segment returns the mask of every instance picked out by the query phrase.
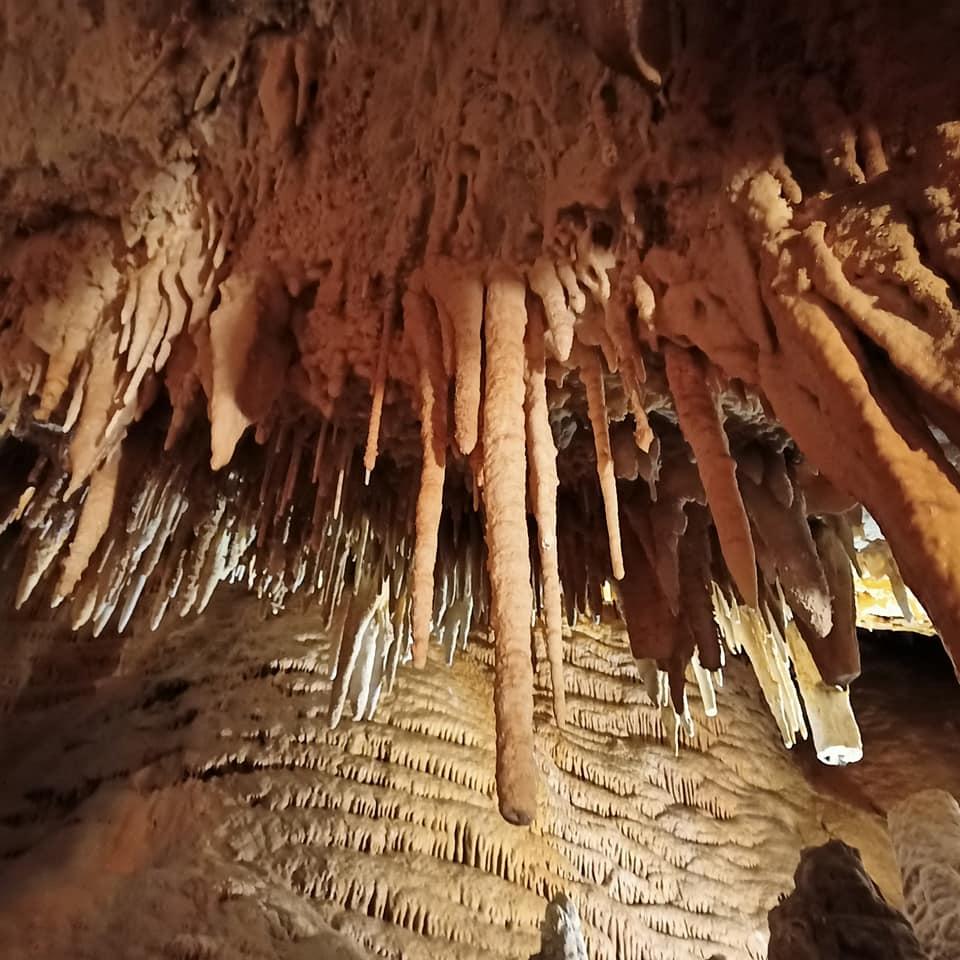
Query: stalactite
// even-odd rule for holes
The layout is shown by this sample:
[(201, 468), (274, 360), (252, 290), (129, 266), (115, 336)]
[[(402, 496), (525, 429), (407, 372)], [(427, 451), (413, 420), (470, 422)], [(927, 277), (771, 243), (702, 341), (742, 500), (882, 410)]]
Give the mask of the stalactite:
[(788, 504), (784, 492), (778, 498), (775, 487), (769, 481), (770, 470), (765, 470), (763, 483), (758, 485), (745, 477), (741, 487), (756, 542), (760, 548), (761, 567), (769, 569), (768, 579), (778, 579), (792, 609), (810, 631), (823, 638), (829, 633), (832, 623), (830, 592), (810, 530), (803, 501), (790, 496)]
[(819, 761), (829, 765), (843, 765), (860, 761), (863, 755), (862, 741), (850, 702), (849, 691), (825, 683), (795, 623), (789, 623), (786, 637), (800, 692), (806, 711), (812, 737)]
[(735, 653), (745, 650), (755, 671), (765, 698), (786, 746), (791, 747), (801, 738), (805, 738), (807, 734), (797, 691), (790, 673), (790, 663), (786, 639), (772, 632), (755, 608), (729, 603), (720, 589), (714, 587), (714, 602), (718, 623), (728, 647)]
[(668, 377), (684, 435), (693, 449), (720, 540), (721, 549), (735, 583), (748, 604), (755, 607), (758, 602), (756, 563), (753, 541), (736, 477), (736, 464), (730, 456), (729, 447), (718, 405), (701, 364), (691, 353), (666, 342), (664, 352)]
[(561, 362), (566, 361), (570, 355), (574, 341), (575, 314), (567, 304), (567, 298), (553, 262), (547, 257), (541, 257), (534, 264), (528, 275), (530, 287), (542, 300), (548, 328), (546, 341), (552, 355)]
[[(782, 353), (762, 358), (763, 386), (781, 420), (822, 473), (835, 484), (855, 487), (884, 530), (908, 579), (942, 631), (943, 642), (957, 664), (960, 639), (960, 586), (949, 533), (960, 514), (960, 498), (952, 484), (922, 452), (909, 449), (871, 395), (859, 359), (818, 298), (797, 288), (794, 262), (786, 251), (780, 262), (775, 294), (767, 298), (782, 343), (803, 362), (817, 388), (817, 400), (801, 392)], [(826, 417), (840, 433), (827, 442), (819, 427)], [(923, 516), (904, 507), (915, 501), (929, 505)]]
[(66, 495), (70, 496), (79, 489), (99, 463), (102, 456), (102, 440), (107, 424), (107, 420), (114, 398), (116, 367), (115, 353), (118, 340), (115, 330), (108, 329), (97, 336), (91, 349), (91, 366), (87, 381), (81, 413), (70, 442), (71, 477)]
[(714, 618), (710, 585), (711, 547), (709, 533), (709, 516), (704, 509), (695, 505), (688, 505), (686, 530), (679, 544), (679, 588), (680, 608), (689, 625), (697, 647), (699, 663), (705, 671), (716, 671), (723, 667), (723, 657), (718, 628)]
[[(10, 147), (27, 165), (0, 172), (11, 184), (2, 214), (17, 228), (0, 245), (0, 523), (20, 604), (70, 600), (70, 622), (97, 633), (204, 611), (224, 582), (256, 592), (264, 617), (307, 604), (331, 624), (374, 583), (376, 612), (346, 639), (334, 697), (337, 715), (369, 716), (405, 661), (424, 666), (432, 638), (452, 662), (474, 627), (494, 626), (497, 668), (498, 780), (504, 814), (525, 823), (536, 813), (530, 696), (532, 613), (541, 614), (558, 725), (582, 711), (563, 683), (591, 684), (563, 665), (562, 618), (588, 632), (620, 612), (658, 711), (650, 723), (670, 741), (691, 736), (687, 664), (711, 713), (727, 647), (748, 652), (786, 743), (805, 734), (788, 648), (816, 738), (848, 708), (836, 693), (859, 673), (855, 591), (882, 593), (884, 609), (863, 619), (932, 630), (923, 602), (955, 659), (960, 655), (960, 388), (956, 370), (960, 125), (911, 108), (901, 63), (884, 104), (867, 83), (854, 114), (818, 51), (826, 34), (853, 77), (877, 76), (864, 36), (891, 25), (879, 7), (838, 33), (829, 16), (791, 22), (796, 42), (751, 82), (749, 104), (724, 75), (759, 58), (780, 22), (753, 23), (728, 53), (699, 64), (700, 36), (670, 4), (604, 15), (577, 3), (575, 30), (556, 29), (552, 8), (485, 17), (383, 15), (376, 31), (347, 4), (328, 24), (292, 18), (250, 35), (238, 11), (223, 11), (224, 30), (163, 36), (163, 56), (144, 77), (116, 68), (123, 136), (110, 135), (117, 183), (86, 184), (97, 163), (84, 138), (46, 134), (65, 122), (56, 97), (48, 98), (49, 124), (10, 127)], [(102, 98), (90, 85), (101, 70), (52, 62), (17, 95), (62, 74), (75, 80), (77, 111)], [(349, 72), (383, 60), (383, 37), (424, 54), (367, 77)], [(402, 118), (387, 106), (394, 83), (418, 95)], [(532, 598), (525, 493), (536, 523)], [(665, 31), (658, 54), (646, 54), (646, 29)], [(488, 47), (497, 53), (493, 75), (473, 61)], [(579, 36), (602, 58), (573, 56)], [(601, 507), (609, 542), (595, 536)], [(705, 115), (697, 84), (712, 91)], [(668, 61), (684, 47), (681, 73)]]
[(651, 549), (650, 559), (654, 567), (661, 591), (673, 615), (678, 616), (680, 612), (680, 577), (678, 545), (686, 528), (687, 520), (684, 508), (684, 501), (668, 492), (661, 492), (656, 502), (651, 505), (648, 512), (650, 524), (649, 544)]
[[(366, 446), (364, 456), (365, 482), (368, 483), (376, 462), (378, 450), (388, 362), (392, 331), (391, 315), (385, 312), (382, 323), (381, 340), (372, 392), (371, 411)], [(317, 482), (317, 465), (313, 471), (313, 481)], [(318, 443), (317, 456), (319, 461), (321, 448)]]
[(530, 824), (536, 815), (537, 777), (533, 744), (533, 674), (530, 656), (530, 620), (532, 605), (525, 503), (526, 467), (523, 404), (525, 390), (523, 337), (526, 324), (525, 291), (523, 284), (508, 274), (498, 271), (488, 281), (484, 322), (486, 359), (483, 411), (484, 436), (483, 441), (485, 531), (491, 591), (491, 628), (495, 637), (496, 649), (494, 702), (497, 734), (497, 784), (500, 813), (513, 824)]
[(586, 388), (588, 411), (594, 438), (598, 474), (603, 500), (612, 570), (615, 580), (623, 580), (624, 568), (616, 479), (610, 445), (607, 410), (604, 392), (603, 373), (600, 360), (595, 351), (581, 348), (577, 355), (581, 378)]
[(405, 329), (412, 340), (417, 356), (419, 370), (422, 464), (416, 515), (416, 537), (413, 564), (413, 619), (414, 663), (421, 667), (426, 661), (433, 610), (434, 578), (437, 544), (437, 529), (440, 521), (446, 461), (447, 405), (446, 379), (431, 318), (429, 302), (420, 294), (409, 290), (404, 299)]
[(525, 409), (530, 499), (537, 526), (537, 535), (542, 581), (546, 647), (550, 665), (554, 715), (558, 726), (563, 727), (566, 721), (566, 710), (563, 663), (562, 607), (557, 540), (557, 488), (559, 483), (556, 464), (557, 453), (550, 427), (546, 393), (543, 319), (539, 312), (531, 309), (528, 314), (526, 333), (526, 384)]
[[(955, 335), (950, 326), (953, 312), (945, 282), (923, 266), (908, 232), (894, 230), (897, 214), (888, 214), (891, 223), (884, 235), (908, 239), (901, 242), (899, 271), (905, 282), (923, 292), (930, 305), (922, 313), (922, 324), (891, 312), (883, 307), (887, 297), (867, 294), (845, 278), (842, 265), (825, 239), (826, 223), (814, 222), (803, 233), (798, 250), (802, 250), (818, 292), (841, 309), (854, 324), (877, 342), (913, 381), (955, 410), (960, 409), (960, 392), (955, 367), (943, 352), (942, 344)], [(854, 232), (868, 226), (857, 222), (857, 214), (852, 214), (851, 243), (859, 244), (859, 238)], [(846, 234), (844, 218), (840, 223), (842, 239), (847, 240)], [(877, 243), (881, 234), (874, 234), (871, 243)], [(876, 224), (870, 223), (869, 229), (876, 230)]]
[[(627, 627), (631, 649), (635, 658), (668, 661), (674, 655), (678, 633), (686, 629), (671, 613), (660, 589), (646, 551), (631, 521), (623, 529), (625, 573), (622, 583), (615, 586), (622, 615)], [(632, 520), (632, 515), (628, 513), (628, 520)]]
[(370, 580), (362, 584), (360, 591), (350, 598), (348, 610), (342, 630), (342, 636), (330, 704), (329, 723), (331, 728), (336, 728), (340, 722), (347, 702), (355, 669), (361, 657), (361, 650), (375, 641), (376, 629), (373, 625), (378, 605), (384, 602), (387, 585)]
[(481, 330), (483, 318), (483, 285), (479, 270), (464, 267), (448, 258), (441, 258), (428, 263), (426, 274), (427, 290), (450, 319), (453, 337), (454, 407), (455, 439), (461, 454), (469, 455), (477, 443), (481, 390)]
[(120, 455), (118, 451), (108, 458), (92, 477), (80, 514), (78, 524), (53, 597), (53, 605), (57, 605), (72, 593), (97, 547), (108, 528), (116, 491)]
[(816, 548), (829, 585), (832, 611), (832, 623), (830, 631), (823, 637), (808, 629), (804, 623), (798, 622), (801, 634), (825, 683), (834, 686), (847, 686), (860, 675), (860, 652), (856, 629), (855, 587), (849, 559), (833, 528), (825, 524), (817, 524), (814, 529)]
[(44, 524), (43, 535), (35, 537), (32, 541), (15, 596), (14, 604), (16, 609), (20, 609), (27, 601), (69, 537), (73, 527), (73, 523), (76, 515), (73, 509), (66, 507), (53, 516)]

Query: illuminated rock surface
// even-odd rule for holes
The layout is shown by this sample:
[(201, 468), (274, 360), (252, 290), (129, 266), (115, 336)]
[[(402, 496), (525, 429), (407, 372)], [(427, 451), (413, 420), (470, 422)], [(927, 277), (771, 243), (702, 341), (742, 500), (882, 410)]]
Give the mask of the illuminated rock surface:
[[(25, 723), (62, 723), (62, 736), (87, 722), (56, 704), (99, 678), (83, 710), (110, 713), (106, 690), (150, 698), (149, 656), (197, 656), (215, 693), (188, 724), (137, 740), (132, 700), (103, 725), (173, 791), (119, 805), (157, 827), (130, 864), (153, 863), (194, 819), (200, 839), (258, 771), (215, 759), (231, 737), (270, 753), (290, 732), (292, 700), (268, 701), (280, 679), (237, 672), (236, 664), (286, 663), (284, 630), (250, 637), (252, 607), (323, 636), (324, 695), (314, 704), (323, 758), (378, 749), (365, 730), (415, 724), (440, 709), (423, 685), (469, 685), (452, 703), (462, 750), (482, 750), (484, 762), (461, 787), (485, 800), (447, 844), (483, 836), (482, 872), (525, 884), (529, 902), (501, 887), (459, 898), (462, 925), (432, 908), (454, 885), (401, 865), (433, 844), (430, 811), (395, 863), (407, 886), (387, 902), (355, 862), (300, 863), (312, 848), (366, 858), (401, 842), (385, 826), (363, 831), (349, 818), (303, 814), (304, 845), (275, 839), (287, 828), (257, 824), (273, 801), (242, 802), (232, 847), (216, 847), (222, 869), (268, 845), (301, 849), (257, 875), (288, 906), (265, 908), (267, 894), (217, 895), (218, 910), (252, 911), (249, 937), (272, 937), (307, 902), (349, 904), (351, 936), (384, 951), (383, 910), (413, 932), (400, 953), (428, 952), (426, 937), (480, 924), (471, 950), (534, 951), (546, 903), (555, 893), (575, 902), (594, 953), (757, 953), (770, 891), (781, 892), (813, 807), (843, 798), (879, 816), (922, 785), (956, 790), (956, 686), (879, 682), (890, 661), (869, 655), (856, 627), (938, 636), (946, 653), (937, 683), (960, 663), (960, 60), (960, 14), (949, 0), (912, 7), (878, 0), (721, 4), (704, 0), (523, 0), (466, 5), (458, 0), (243, 0), (212, 2), (9, 0), (0, 19), (0, 555), (12, 625), (0, 698)], [(649, 805), (595, 800), (651, 787), (725, 825), (728, 796), (697, 802), (698, 764), (734, 772), (737, 796), (776, 795), (783, 857), (738, 863), (747, 900), (700, 908), (699, 859), (756, 837), (695, 838), (695, 812), (664, 825)], [(12, 851), (78, 802), (110, 806), (100, 774), (48, 792), (38, 774), (71, 777), (72, 762), (107, 763), (102, 731), (10, 783)], [(676, 871), (663, 880), (630, 861), (627, 880), (582, 859), (656, 848), (658, 831), (634, 817), (652, 817), (673, 843), (697, 842), (696, 856), (656, 854)], [(603, 815), (586, 843), (569, 776), (598, 780), (586, 809)], [(43, 672), (83, 649), (75, 671), (44, 693)], [(603, 885), (601, 901), (579, 899), (556, 878)], [(163, 947), (174, 955), (204, 956), (222, 949), (200, 941)], [(404, 746), (428, 777), (450, 769)], [(74, 829), (78, 851), (111, 834)], [(15, 753), (34, 740), (27, 729), (12, 735)], [(204, 787), (177, 778), (204, 768)], [(787, 764), (775, 739), (799, 751)]]
[(390, 956), (527, 957), (538, 951), (546, 901), (560, 893), (576, 904), (590, 957), (703, 958), (718, 953), (730, 959), (766, 956), (767, 912), (790, 886), (800, 849), (840, 835), (863, 850), (872, 875), (896, 898), (899, 880), (882, 819), (811, 790), (780, 743), (746, 665), (732, 664), (723, 693), (730, 706), (718, 717), (706, 718), (694, 686), (688, 691), (697, 733), (676, 758), (662, 711), (648, 701), (622, 631), (577, 631), (565, 642), (568, 725), (562, 736), (553, 725), (546, 657), (540, 661), (535, 708), (540, 812), (528, 831), (500, 819), (495, 792), (495, 734), (491, 694), (493, 649), (478, 638), (450, 669), (433, 655), (423, 672), (406, 666), (393, 694), (383, 698), (375, 720), (329, 726), (333, 649), (320, 615), (289, 613), (260, 623), (255, 601), (228, 591), (192, 624), (152, 635), (142, 626), (123, 644), (115, 638), (74, 642), (34, 632), (34, 656), (4, 748), (0, 938), (6, 956), (78, 957), (200, 956), (300, 957), (294, 940), (315, 937), (326, 946), (330, 927), (374, 953)]

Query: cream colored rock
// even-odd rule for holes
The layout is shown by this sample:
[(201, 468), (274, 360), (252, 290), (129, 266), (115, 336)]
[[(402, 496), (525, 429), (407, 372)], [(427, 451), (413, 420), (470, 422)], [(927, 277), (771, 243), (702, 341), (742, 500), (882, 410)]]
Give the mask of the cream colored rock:
[(790, 655), (818, 759), (824, 764), (838, 766), (859, 762), (863, 757), (863, 745), (861, 735), (850, 702), (850, 691), (825, 684), (815, 663), (794, 622), (787, 625), (787, 639)]
[(902, 875), (907, 916), (930, 960), (947, 960), (958, 955), (960, 948), (960, 806), (954, 797), (942, 790), (928, 789), (915, 794), (895, 806), (888, 814), (888, 823), (894, 848)]
[[(0, 851), (21, 850), (0, 860), (0, 886), (9, 908), (0, 913), (0, 942), (10, 957), (39, 949), (45, 957), (161, 955), (190, 949), (242, 950), (252, 960), (298, 960), (343, 948), (471, 960), (528, 957), (539, 950), (549, 891), (561, 891), (575, 907), (588, 957), (605, 960), (652, 950), (667, 960), (697, 960), (717, 954), (736, 960), (756, 957), (767, 933), (766, 913), (789, 888), (801, 847), (825, 842), (837, 829), (863, 852), (868, 871), (883, 882), (893, 858), (878, 819), (813, 791), (776, 742), (773, 722), (755, 706), (760, 693), (745, 662), (730, 663), (724, 689), (726, 718), (705, 718), (694, 687), (689, 692), (694, 734), (681, 740), (679, 764), (659, 707), (649, 701), (621, 628), (576, 630), (563, 644), (571, 721), (562, 736), (552, 724), (549, 683), (535, 683), (536, 762), (543, 771), (543, 799), (533, 830), (519, 830), (501, 820), (494, 795), (493, 647), (478, 634), (450, 669), (434, 657), (423, 671), (404, 668), (393, 696), (383, 698), (374, 717), (328, 726), (337, 644), (316, 607), (259, 620), (256, 598), (226, 586), (200, 619), (164, 627), (156, 634), (133, 632), (124, 651), (126, 673), (98, 679), (99, 692), (77, 696), (71, 684), (104, 668), (85, 657), (59, 682), (75, 699), (7, 718), (7, 731), (42, 730), (6, 769), (1, 797), (10, 822), (0, 837)], [(45, 804), (39, 783), (67, 796), (105, 778), (65, 819)]]
[(222, 285), (220, 290), (221, 302), (210, 318), (211, 372), (211, 392), (208, 402), (211, 430), (211, 469), (219, 469), (229, 463), (237, 443), (252, 421), (240, 405), (238, 396), (249, 353), (254, 341), (258, 316), (256, 277), (232, 277)]

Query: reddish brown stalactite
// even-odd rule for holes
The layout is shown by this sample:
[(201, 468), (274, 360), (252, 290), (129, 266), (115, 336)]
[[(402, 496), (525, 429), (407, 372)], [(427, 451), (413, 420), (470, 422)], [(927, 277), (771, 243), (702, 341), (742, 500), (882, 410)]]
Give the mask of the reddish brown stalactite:
[(667, 602), (658, 586), (655, 573), (635, 528), (633, 513), (627, 512), (628, 521), (623, 528), (625, 574), (622, 582), (617, 588), (619, 604), (628, 632), (632, 653), (636, 659), (651, 659), (665, 662), (671, 660), (677, 648), (677, 639), (685, 628), (670, 611)]
[(422, 667), (426, 661), (433, 611), (434, 585), (438, 530), (441, 514), (446, 461), (446, 446), (447, 394), (439, 341), (429, 301), (421, 294), (409, 290), (404, 297), (405, 330), (412, 339), (417, 356), (420, 397), (422, 459), (421, 474), (416, 510), (416, 529), (412, 571), (413, 617), (413, 656), (415, 665)]
[(377, 362), (377, 366), (373, 388), (370, 419), (367, 441), (364, 456), (365, 480), (369, 483), (369, 478), (376, 464), (383, 407), (388, 362), (392, 331), (390, 314), (385, 314), (382, 325), (380, 349)]
[(822, 637), (829, 633), (832, 622), (830, 591), (811, 534), (801, 493), (797, 492), (795, 497), (785, 471), (782, 476), (785, 487), (778, 493), (768, 466), (760, 485), (745, 477), (741, 486), (759, 554), (760, 564), (769, 582), (779, 580), (792, 611), (812, 631)]
[(536, 815), (537, 779), (533, 741), (533, 677), (530, 642), (532, 599), (525, 502), (526, 474), (524, 404), (524, 332), (526, 324), (525, 287), (518, 278), (498, 270), (488, 279), (484, 322), (486, 358), (483, 410), (484, 525), (491, 590), (491, 623), (496, 645), (494, 704), (497, 729), (497, 783), (500, 811), (508, 821), (520, 825), (531, 823)]
[(607, 410), (604, 392), (603, 373), (601, 362), (596, 352), (591, 350), (581, 350), (579, 354), (580, 374), (586, 389), (589, 418), (593, 430), (597, 464), (597, 471), (603, 499), (605, 518), (613, 576), (618, 580), (624, 577), (624, 563), (622, 554), (619, 509), (615, 475), (610, 443)]
[(550, 427), (546, 393), (543, 319), (539, 311), (529, 311), (526, 330), (526, 444), (529, 460), (528, 469), (531, 506), (537, 523), (537, 536), (542, 580), (544, 625), (547, 651), (550, 664), (554, 714), (557, 724), (562, 727), (566, 719), (566, 709), (563, 670), (562, 603), (557, 542), (557, 486), (556, 449)]
[(859, 676), (861, 668), (860, 650), (856, 630), (855, 586), (850, 560), (844, 547), (833, 527), (826, 524), (815, 524), (813, 532), (816, 547), (830, 590), (832, 613), (832, 624), (829, 633), (824, 638), (805, 628), (803, 621), (798, 621), (802, 635), (811, 653), (824, 682), (836, 686), (847, 686)]
[(704, 669), (713, 671), (721, 668), (723, 664), (720, 635), (714, 618), (711, 598), (708, 589), (711, 578), (711, 546), (709, 534), (709, 514), (701, 507), (691, 504), (687, 506), (687, 526), (679, 547), (680, 605), (696, 644), (700, 663)]
[(754, 607), (757, 603), (756, 562), (752, 538), (736, 477), (736, 465), (729, 452), (729, 446), (716, 400), (707, 381), (701, 362), (692, 353), (665, 342), (664, 352), (669, 380), (676, 404), (682, 430), (693, 450), (717, 529), (724, 558), (734, 580), (747, 603)]

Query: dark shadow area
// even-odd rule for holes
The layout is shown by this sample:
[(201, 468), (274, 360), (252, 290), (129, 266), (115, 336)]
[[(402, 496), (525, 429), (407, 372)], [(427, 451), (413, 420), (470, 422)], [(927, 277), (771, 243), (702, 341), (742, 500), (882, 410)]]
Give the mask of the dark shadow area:
[(851, 687), (851, 699), (863, 738), (864, 757), (861, 763), (842, 768), (828, 768), (817, 762), (811, 744), (803, 744), (797, 751), (805, 772), (816, 786), (838, 794), (845, 799), (883, 814), (894, 804), (920, 789), (940, 788), (960, 797), (960, 688), (949, 659), (938, 638), (897, 631), (860, 631), (862, 674)]

